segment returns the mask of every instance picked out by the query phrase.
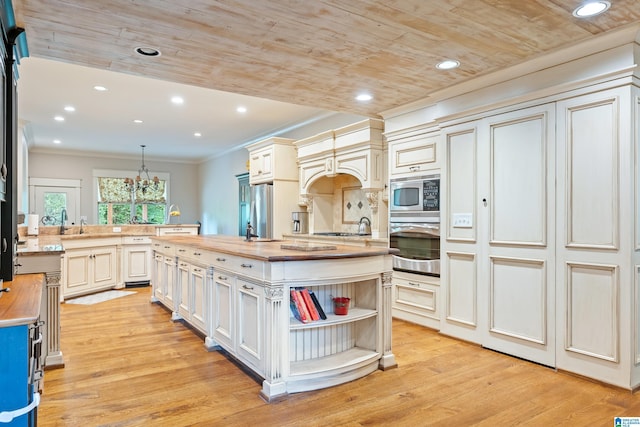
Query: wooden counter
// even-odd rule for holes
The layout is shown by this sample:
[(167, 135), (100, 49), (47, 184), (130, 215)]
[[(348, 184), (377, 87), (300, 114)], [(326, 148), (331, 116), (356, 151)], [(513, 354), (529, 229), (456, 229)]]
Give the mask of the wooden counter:
[(4, 282), (3, 287), (10, 288), (10, 292), (3, 292), (0, 298), (0, 327), (6, 327), (20, 325), (25, 325), (33, 323), (38, 319), (40, 313), (42, 294), (42, 289), (44, 278), (44, 274), (28, 274), (26, 275), (16, 275), (13, 281), (9, 282)]
[[(248, 243), (243, 237), (237, 236), (211, 235), (201, 235), (197, 236), (186, 236), (154, 237), (153, 240), (170, 242), (171, 243), (200, 249), (241, 256), (258, 260), (271, 262), (280, 261), (302, 261), (328, 259), (365, 257), (397, 253), (397, 250), (383, 247), (365, 247), (350, 245), (334, 244), (335, 249), (325, 250), (303, 250), (283, 249), (282, 246), (315, 244), (312, 242), (289, 240), (254, 239)], [(320, 246), (325, 246), (324, 243), (316, 242)]]

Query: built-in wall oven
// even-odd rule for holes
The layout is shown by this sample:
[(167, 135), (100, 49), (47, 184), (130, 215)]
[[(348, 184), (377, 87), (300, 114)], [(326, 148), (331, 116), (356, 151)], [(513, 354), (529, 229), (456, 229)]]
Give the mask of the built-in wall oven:
[(434, 276), (440, 276), (440, 174), (435, 174), (416, 178), (412, 178), (392, 180), (390, 184), (390, 247), (400, 251), (393, 256), (393, 266), (394, 270)]

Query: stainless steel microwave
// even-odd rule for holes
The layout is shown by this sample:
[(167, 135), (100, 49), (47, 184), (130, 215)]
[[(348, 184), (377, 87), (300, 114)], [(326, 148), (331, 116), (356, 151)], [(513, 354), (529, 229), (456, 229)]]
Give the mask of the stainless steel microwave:
[(439, 221), (440, 213), (440, 174), (434, 174), (413, 178), (393, 179), (390, 183), (390, 191), (389, 195), (390, 211), (391, 216), (397, 221), (404, 217), (431, 217)]

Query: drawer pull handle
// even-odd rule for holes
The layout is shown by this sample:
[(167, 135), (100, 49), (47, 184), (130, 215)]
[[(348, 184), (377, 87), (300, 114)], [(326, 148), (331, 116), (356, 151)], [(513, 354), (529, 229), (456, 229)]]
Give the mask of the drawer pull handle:
[(33, 341), (32, 343), (33, 345), (41, 343), (43, 339), (43, 337), (42, 333), (39, 333), (38, 338), (34, 340)]
[(221, 280), (225, 281), (229, 279), (225, 276), (218, 276), (218, 279)]
[(255, 288), (245, 285), (243, 285), (243, 288), (247, 290), (252, 290)]
[(224, 258), (218, 258), (220, 257), (216, 258), (216, 261), (222, 262), (226, 262), (226, 259)]
[(199, 268), (194, 268), (194, 271), (199, 273), (199, 272), (203, 271)]
[(193, 255), (196, 256), (201, 256), (201, 253), (197, 252), (194, 252)]
[(179, 252), (186, 252), (186, 250), (184, 249), (179, 249)]
[(418, 283), (408, 282), (409, 285), (412, 286), (420, 287), (420, 284)]
[(164, 246), (165, 249), (169, 249), (172, 247), (168, 246)]
[(245, 263), (241, 264), (241, 267), (246, 268), (252, 268), (252, 264), (243, 264)]

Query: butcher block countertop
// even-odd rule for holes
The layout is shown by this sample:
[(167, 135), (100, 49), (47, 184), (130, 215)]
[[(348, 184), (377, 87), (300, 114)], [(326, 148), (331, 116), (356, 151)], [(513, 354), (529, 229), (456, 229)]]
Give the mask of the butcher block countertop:
[[(314, 243), (306, 241), (286, 240), (254, 239), (248, 243), (243, 237), (237, 236), (211, 235), (199, 235), (195, 236), (172, 236), (152, 237), (152, 241), (167, 242), (178, 245), (187, 246), (199, 249), (239, 256), (270, 262), (283, 261), (301, 261), (321, 259), (330, 259), (363, 257), (393, 254), (398, 250), (380, 247), (363, 247), (351, 245), (328, 245), (319, 243), (320, 248), (313, 248)], [(299, 247), (299, 249), (287, 249), (290, 247)]]
[(44, 281), (44, 274), (39, 273), (37, 274), (27, 274), (14, 276), (14, 280), (10, 282), (4, 282), (2, 287), (6, 288), (10, 288), (10, 292), (2, 292), (2, 297), (0, 297), (0, 327), (6, 327), (29, 324), (35, 322), (38, 318), (40, 314), (40, 308), (42, 296), (42, 288)]

